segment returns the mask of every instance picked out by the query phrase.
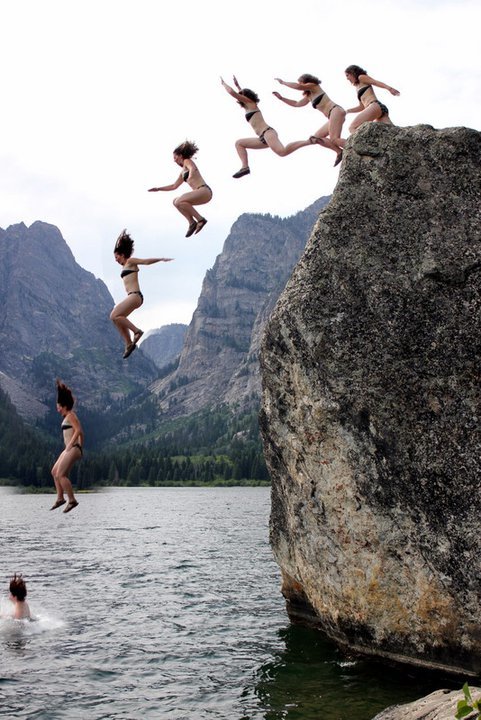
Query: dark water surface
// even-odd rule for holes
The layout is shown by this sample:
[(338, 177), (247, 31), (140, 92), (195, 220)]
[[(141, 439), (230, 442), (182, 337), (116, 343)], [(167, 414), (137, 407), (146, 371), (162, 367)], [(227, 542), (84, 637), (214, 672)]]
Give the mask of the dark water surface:
[(46, 719), (159, 718), (183, 720), (221, 719), (226, 720), (369, 720), (386, 705), (408, 701), (442, 686), (459, 687), (462, 683), (345, 657), (316, 631), (289, 625), (280, 588), (279, 572), (268, 546), (269, 489), (265, 488), (132, 488), (79, 496), (80, 506), (69, 514), (48, 510), (55, 496), (12, 494), (0, 488), (1, 609), (7, 609), (8, 576), (21, 571), (27, 579), (31, 611), (39, 618), (33, 623), (0, 619), (0, 713), (1, 717)]

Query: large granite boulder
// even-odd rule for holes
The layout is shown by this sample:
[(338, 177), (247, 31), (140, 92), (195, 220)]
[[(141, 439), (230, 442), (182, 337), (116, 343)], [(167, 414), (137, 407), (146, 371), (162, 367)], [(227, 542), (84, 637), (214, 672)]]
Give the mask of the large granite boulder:
[(416, 664), (476, 675), (481, 669), (481, 431), (481, 133), (463, 128), (436, 130), (428, 126), (401, 128), (368, 123), (348, 141), (340, 179), (330, 203), (321, 214), (306, 249), (270, 319), (262, 346), (263, 406), (260, 418), (267, 462), (272, 476), (271, 544), (283, 575), (283, 590), (291, 616), (318, 624), (329, 636), (351, 649)]

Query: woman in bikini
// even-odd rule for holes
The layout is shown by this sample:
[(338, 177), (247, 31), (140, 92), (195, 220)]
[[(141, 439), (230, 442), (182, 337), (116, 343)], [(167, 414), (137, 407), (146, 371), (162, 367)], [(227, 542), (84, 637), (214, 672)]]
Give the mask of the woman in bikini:
[(57, 499), (50, 509), (53, 510), (67, 503), (63, 494), (67, 494), (68, 503), (63, 513), (68, 513), (79, 504), (74, 495), (73, 488), (68, 476), (74, 464), (82, 458), (84, 437), (82, 427), (73, 407), (75, 401), (71, 391), (64, 383), (57, 379), (56, 383), (57, 389), (57, 410), (63, 419), (61, 426), (65, 448), (59, 456), (51, 471), (57, 493)]
[[(140, 290), (138, 279), (139, 265), (149, 265), (159, 262), (169, 262), (173, 258), (152, 258), (144, 259), (132, 257), (134, 242), (127, 232), (123, 230), (116, 242), (114, 253), (115, 260), (123, 267), (121, 274), (128, 297), (116, 305), (110, 314), (110, 318), (116, 326), (125, 342), (125, 350), (122, 357), (127, 359), (136, 347), (138, 342), (143, 335), (143, 331), (133, 325), (127, 317), (143, 304), (143, 296)], [(130, 336), (131, 331), (134, 337)]]
[(264, 149), (268, 147), (279, 156), (284, 157), (302, 147), (317, 143), (324, 144), (323, 140), (311, 137), (307, 140), (292, 142), (284, 146), (280, 140), (276, 131), (266, 123), (258, 106), (259, 98), (255, 92), (247, 88), (241, 88), (235, 76), (233, 79), (237, 92), (221, 78), (221, 82), (226, 91), (237, 100), (238, 104), (245, 110), (245, 117), (256, 134), (256, 138), (246, 138), (237, 140), (235, 145), (242, 164), (241, 169), (234, 174), (233, 178), (239, 178), (250, 173), (247, 149)]
[(393, 124), (389, 116), (389, 111), (387, 107), (377, 99), (373, 89), (373, 86), (388, 90), (393, 96), (399, 96), (400, 92), (394, 88), (369, 76), (365, 70), (356, 65), (351, 65), (346, 68), (345, 73), (347, 80), (356, 88), (359, 105), (346, 111), (348, 113), (359, 113), (351, 124), (349, 129), (352, 134), (359, 126), (365, 122), (380, 122), (386, 124)]
[(189, 224), (185, 237), (189, 237), (193, 234), (200, 232), (208, 220), (200, 215), (194, 206), (208, 203), (212, 198), (212, 190), (205, 182), (192, 158), (199, 151), (194, 142), (186, 141), (173, 150), (173, 161), (183, 169), (175, 182), (168, 186), (150, 188), (148, 192), (168, 191), (177, 189), (184, 181), (191, 187), (191, 191), (184, 194), (174, 199), (173, 203), (176, 208), (187, 220)]
[(332, 150), (336, 153), (336, 159), (334, 166), (338, 165), (342, 158), (342, 152), (345, 142), (341, 137), (341, 133), (346, 114), (345, 110), (330, 99), (321, 87), (321, 81), (315, 76), (306, 73), (300, 76), (296, 82), (288, 82), (276, 77), (277, 82), (292, 89), (302, 91), (303, 98), (297, 101), (284, 97), (278, 92), (274, 91), (273, 95), (288, 105), (294, 107), (303, 107), (311, 102), (313, 108), (323, 113), (328, 120), (311, 138), (315, 141)]

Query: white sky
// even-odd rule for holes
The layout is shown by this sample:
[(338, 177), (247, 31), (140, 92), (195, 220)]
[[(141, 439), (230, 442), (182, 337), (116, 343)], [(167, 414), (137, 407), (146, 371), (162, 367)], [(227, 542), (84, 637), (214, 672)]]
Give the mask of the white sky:
[[(252, 135), (241, 110), (220, 86), (219, 75), (231, 84), (232, 74), (259, 94), (264, 116), (285, 142), (310, 136), (322, 123), (322, 115), (310, 107), (293, 109), (273, 98), (273, 89), (296, 99), (301, 95), (274, 82), (275, 76), (292, 81), (305, 71), (319, 76), (328, 95), (345, 108), (356, 105), (355, 92), (343, 76), (346, 65), (359, 64), (374, 77), (401, 90), (398, 99), (381, 90), (377, 96), (389, 106), (392, 120), (399, 125), (429, 124), (439, 128), (459, 125), (480, 129), (481, 75), (479, 59), (480, 0), (339, 0), (334, 4), (316, 0), (244, 0), (240, 2), (185, 0), (179, 4), (156, 0), (16, 0), (0, 0), (2, 89), (0, 160), (0, 227), (41, 220), (58, 226), (81, 266), (103, 279), (117, 302), (124, 292), (112, 251), (117, 234), (126, 226), (136, 241), (135, 254), (140, 257), (172, 256), (176, 262), (141, 269), (140, 283), (147, 300), (134, 319), (145, 330), (173, 322), (190, 322), (206, 269), (212, 266), (234, 221), (244, 212), (261, 212), (287, 216), (305, 208), (319, 196), (332, 194), (337, 178), (332, 153), (318, 147), (304, 148), (284, 159), (267, 150), (250, 153), (251, 176), (235, 181), (231, 176), (240, 166), (234, 147), (235, 138)], [(185, 240), (186, 222), (171, 204), (188, 186), (170, 193), (147, 193), (148, 187), (172, 183), (179, 171), (172, 161), (172, 149), (187, 137), (201, 147), (196, 160), (205, 179), (213, 188), (214, 198), (205, 208), (208, 224), (201, 233)]]

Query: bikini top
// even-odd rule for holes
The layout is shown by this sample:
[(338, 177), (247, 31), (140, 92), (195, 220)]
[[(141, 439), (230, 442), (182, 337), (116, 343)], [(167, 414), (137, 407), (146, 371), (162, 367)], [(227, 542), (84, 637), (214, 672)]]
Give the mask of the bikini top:
[(120, 277), (122, 278), (132, 273), (136, 273), (140, 271), (137, 269), (127, 269), (129, 268), (122, 270)]
[(260, 110), (256, 110), (254, 111), (250, 111), (245, 114), (245, 118), (247, 122), (250, 122), (251, 118)]
[(372, 90), (372, 85), (368, 84), (370, 85), (365, 85), (360, 87), (357, 92), (357, 96), (360, 101), (364, 93), (370, 89)]
[(187, 171), (184, 171), (182, 177), (183, 177), (183, 181), (186, 182), (188, 180), (189, 176), (189, 170), (185, 170)]
[(321, 94), (315, 97), (312, 101), (312, 106), (313, 108), (317, 108), (317, 106), (321, 101), (325, 95), (324, 91), (323, 93), (322, 91)]
[(61, 425), (61, 430), (62, 432), (65, 430), (74, 428), (73, 427), (73, 426), (64, 420)]

